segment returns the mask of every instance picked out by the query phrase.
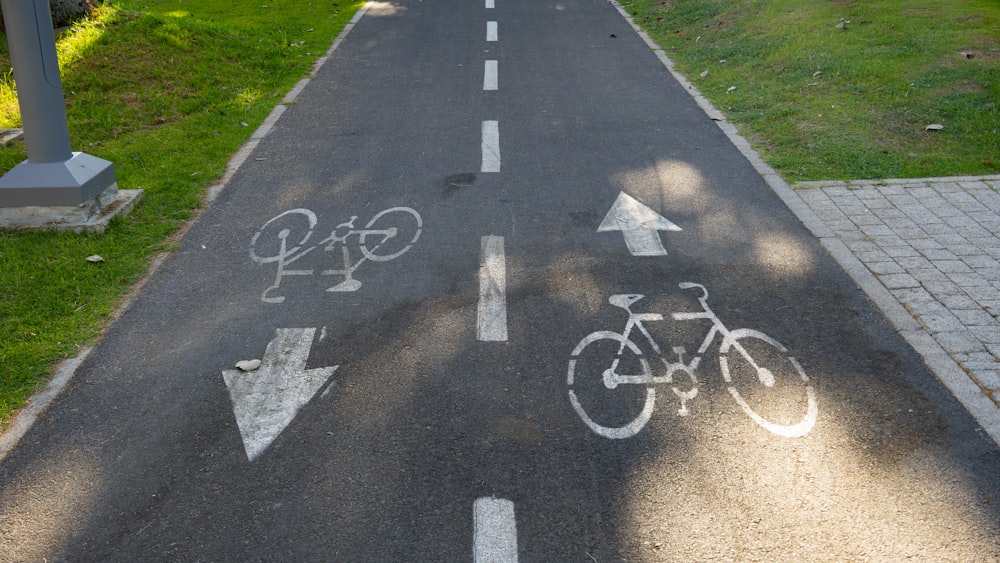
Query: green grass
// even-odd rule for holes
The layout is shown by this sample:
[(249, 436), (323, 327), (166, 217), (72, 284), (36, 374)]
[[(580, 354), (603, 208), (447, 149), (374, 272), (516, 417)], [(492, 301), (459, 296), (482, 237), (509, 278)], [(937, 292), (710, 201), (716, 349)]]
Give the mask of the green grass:
[[(171, 235), (202, 205), (203, 191), (222, 176), (228, 160), (297, 80), (305, 75), (360, 6), (359, 0), (270, 0), (122, 1), (106, 2), (92, 18), (61, 34), (58, 43), (72, 147), (114, 162), (120, 189), (145, 189), (145, 199), (129, 217), (114, 220), (105, 234), (75, 234), (0, 231), (0, 427), (47, 378), (55, 361), (72, 356), (96, 340), (120, 299), (146, 272), (152, 256), (168, 247)], [(0, 35), (0, 128), (18, 127), (20, 119), (12, 82), (6, 38)], [(0, 150), (0, 173), (27, 158), (22, 143)], [(96, 253), (106, 261), (95, 265), (84, 259)]]
[[(1000, 159), (1000, 4), (993, 0), (872, 0), (867, 2), (784, 0), (624, 0), (625, 9), (653, 36), (684, 75), (745, 134), (763, 157), (790, 181), (996, 174)], [(933, 123), (945, 125), (942, 131), (928, 132), (924, 127)], [(974, 58), (965, 58), (960, 52), (974, 52)]]

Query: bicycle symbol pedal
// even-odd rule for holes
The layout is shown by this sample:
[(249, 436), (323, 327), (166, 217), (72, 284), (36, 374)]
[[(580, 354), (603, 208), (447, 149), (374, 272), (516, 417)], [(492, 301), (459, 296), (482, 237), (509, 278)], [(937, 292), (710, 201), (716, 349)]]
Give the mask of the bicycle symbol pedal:
[[(315, 213), (307, 209), (299, 208), (288, 210), (265, 222), (252, 238), (249, 253), (254, 262), (261, 264), (276, 264), (275, 282), (262, 293), (261, 300), (268, 303), (282, 303), (286, 296), (277, 294), (285, 277), (293, 276), (316, 276), (316, 269), (292, 269), (288, 267), (319, 248), (330, 257), (338, 267), (320, 270), (318, 276), (342, 276), (344, 280), (326, 289), (327, 292), (357, 292), (363, 285), (362, 281), (354, 277), (354, 272), (366, 262), (385, 262), (397, 258), (408, 251), (418, 240), (422, 231), (422, 219), (418, 212), (408, 207), (393, 207), (379, 212), (362, 228), (355, 228), (356, 216), (336, 226), (328, 237), (313, 244), (309, 244), (318, 221)], [(353, 237), (361, 257), (354, 257), (348, 244)]]
[[(570, 354), (567, 375), (568, 395), (573, 409), (593, 432), (606, 438), (621, 439), (635, 436), (646, 426), (653, 414), (656, 398), (655, 384), (669, 384), (680, 403), (678, 415), (689, 415), (688, 402), (697, 396), (699, 387), (697, 371), (706, 352), (719, 337), (718, 364), (726, 388), (743, 412), (759, 425), (775, 434), (787, 437), (800, 437), (809, 433), (816, 424), (818, 409), (815, 393), (801, 365), (782, 344), (760, 331), (745, 328), (729, 330), (707, 304), (708, 291), (702, 284), (684, 282), (678, 285), (682, 289), (700, 289), (701, 312), (673, 312), (670, 317), (675, 321), (708, 320), (713, 324), (690, 361), (684, 362), (685, 348), (681, 346), (671, 348), (677, 361), (668, 360), (644, 323), (663, 321), (663, 315), (655, 313), (635, 313), (630, 309), (645, 296), (636, 294), (611, 295), (608, 302), (629, 314), (623, 331), (596, 331), (584, 337)], [(662, 375), (655, 375), (643, 347), (657, 356), (662, 367)], [(680, 374), (691, 383), (682, 387), (675, 378)]]

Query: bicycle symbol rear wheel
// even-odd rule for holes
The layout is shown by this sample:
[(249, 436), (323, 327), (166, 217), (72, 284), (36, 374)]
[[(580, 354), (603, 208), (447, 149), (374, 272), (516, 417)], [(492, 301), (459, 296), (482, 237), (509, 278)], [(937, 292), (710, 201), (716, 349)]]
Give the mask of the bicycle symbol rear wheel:
[(601, 436), (613, 439), (622, 439), (636, 435), (648, 422), (653, 412), (655, 401), (655, 389), (650, 385), (620, 384), (609, 387), (605, 378), (606, 372), (621, 374), (639, 375), (648, 380), (651, 373), (649, 365), (636, 344), (619, 333), (607, 331), (597, 331), (583, 338), (572, 353), (569, 361), (567, 377), (569, 399), (575, 411), (592, 431)]
[[(818, 413), (818, 408), (815, 393), (802, 367), (783, 345), (762, 332), (750, 329), (739, 329), (731, 332), (721, 345), (719, 351), (720, 370), (729, 392), (747, 415), (759, 425), (775, 434), (787, 437), (800, 437), (806, 435), (815, 425)], [(740, 352), (739, 347), (745, 351), (746, 355)], [(757, 367), (751, 364), (750, 357)]]

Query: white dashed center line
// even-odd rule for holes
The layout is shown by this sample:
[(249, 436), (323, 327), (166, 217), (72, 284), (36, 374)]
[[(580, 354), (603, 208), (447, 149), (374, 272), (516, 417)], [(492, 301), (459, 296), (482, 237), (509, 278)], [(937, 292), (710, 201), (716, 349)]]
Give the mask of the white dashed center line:
[(481, 242), (481, 263), (479, 272), (480, 290), (480, 296), (478, 309), (477, 338), (481, 341), (489, 341), (504, 342), (508, 340), (507, 325), (505, 257), (504, 238), (499, 236), (483, 236)]
[(496, 21), (487, 21), (487, 41), (494, 42), (498, 41), (498, 30)]
[(494, 59), (485, 61), (484, 73), (483, 90), (486, 91), (494, 91), (498, 90), (498, 62)]
[(518, 562), (517, 549), (516, 526), (513, 502), (505, 499), (499, 499), (488, 497), (484, 497), (476, 500), (474, 504), (474, 563), (514, 563)]
[(498, 121), (483, 121), (482, 126), (482, 159), (481, 172), (488, 173), (500, 172), (500, 157)]

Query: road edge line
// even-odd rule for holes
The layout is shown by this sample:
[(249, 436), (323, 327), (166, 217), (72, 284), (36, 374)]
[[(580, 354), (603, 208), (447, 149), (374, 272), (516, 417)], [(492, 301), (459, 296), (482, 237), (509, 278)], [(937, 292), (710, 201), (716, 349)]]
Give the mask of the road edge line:
[[(617, 0), (607, 0), (618, 12), (653, 52), (664, 66), (700, 107), (716, 124), (788, 208), (815, 237), (837, 263), (872, 301), (890, 324), (923, 361), (925, 365), (995, 443), (1000, 447), (1000, 420), (997, 407), (967, 375), (964, 371), (917, 322), (818, 216), (771, 166), (767, 164), (738, 131), (697, 89), (688, 79), (676, 71), (673, 63), (659, 45), (639, 26)], [(980, 177), (960, 177), (963, 181), (974, 180)], [(890, 180), (886, 183), (898, 183), (903, 180)]]
[[(140, 292), (173, 252), (163, 252), (153, 257), (145, 275), (132, 286), (121, 302), (112, 313), (108, 323), (102, 328), (100, 337), (94, 344), (81, 350), (77, 356), (59, 361), (45, 388), (29, 397), (24, 408), (16, 416), (8, 429), (0, 433), (0, 463), (12, 452), (33, 426), (65, 388), (75, 375), (76, 371), (103, 340), (105, 334), (133, 305)], [(263, 137), (269, 133), (285, 111), (328, 60), (367, 11), (372, 2), (365, 2), (335, 38), (327, 51), (315, 61), (307, 77), (300, 80), (273, 109), (251, 136), (231, 157), (221, 181), (205, 188), (202, 197), (204, 204), (200, 209), (193, 211), (190, 219), (164, 242), (176, 243), (182, 240), (192, 226), (223, 191)]]

